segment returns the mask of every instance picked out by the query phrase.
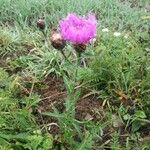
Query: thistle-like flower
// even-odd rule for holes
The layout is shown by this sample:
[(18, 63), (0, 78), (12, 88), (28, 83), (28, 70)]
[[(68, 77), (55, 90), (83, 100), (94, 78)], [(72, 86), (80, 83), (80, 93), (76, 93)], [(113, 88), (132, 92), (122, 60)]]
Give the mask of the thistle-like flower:
[(55, 49), (62, 50), (66, 45), (66, 41), (65, 41), (60, 33), (56, 31), (54, 31), (51, 33), (50, 40), (52, 45)]
[(86, 45), (84, 44), (73, 44), (73, 46), (76, 52), (81, 53), (85, 51), (86, 49)]
[(44, 30), (46, 25), (45, 22), (45, 20), (41, 19), (40, 18), (37, 22), (37, 27), (42, 30)]
[(90, 43), (91, 40), (96, 37), (96, 26), (97, 22), (95, 16), (93, 15), (89, 15), (87, 18), (83, 17), (77, 16), (74, 14), (69, 14), (67, 17), (59, 22), (60, 30), (63, 37), (66, 41), (69, 41), (73, 43), (74, 44), (86, 44)]

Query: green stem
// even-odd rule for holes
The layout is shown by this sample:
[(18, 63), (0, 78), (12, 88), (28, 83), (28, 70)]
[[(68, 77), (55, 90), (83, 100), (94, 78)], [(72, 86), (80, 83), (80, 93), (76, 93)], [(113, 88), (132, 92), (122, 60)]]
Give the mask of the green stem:
[(47, 35), (45, 31), (46, 30), (41, 30), (43, 34), (45, 39), (47, 39)]
[(60, 50), (61, 53), (65, 60), (69, 62), (70, 63), (71, 63), (68, 59), (63, 50)]
[(77, 54), (77, 58), (76, 67), (75, 75), (74, 79), (75, 77), (75, 82), (77, 82), (78, 69), (79, 65), (80, 67), (81, 59), (81, 53), (79, 52), (75, 53)]
[(79, 52), (77, 52), (77, 66), (80, 66), (81, 60), (81, 53)]
[(65, 60), (68, 60), (63, 50), (60, 50), (60, 51), (63, 56)]

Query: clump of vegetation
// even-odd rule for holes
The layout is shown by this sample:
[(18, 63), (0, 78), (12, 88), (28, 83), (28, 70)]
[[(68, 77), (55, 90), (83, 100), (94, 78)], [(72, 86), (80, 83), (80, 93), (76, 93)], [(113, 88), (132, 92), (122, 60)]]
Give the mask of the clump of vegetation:
[[(149, 97), (150, 93), (150, 54), (149, 11), (149, 1), (112, 0), (108, 1), (75, 0), (68, 0), (50, 1), (46, 0), (6, 1), (0, 0), (0, 105), (0, 149), (9, 150), (20, 150), (24, 149), (29, 150), (51, 150), (55, 149), (66, 150), (72, 149), (77, 150), (86, 150), (109, 149), (116, 150), (123, 149), (127, 150), (136, 149), (150, 149), (150, 135), (149, 131), (150, 121), (150, 113), (149, 109), (150, 103)], [(87, 18), (84, 16), (90, 14)], [(64, 18), (69, 14), (68, 18)]]

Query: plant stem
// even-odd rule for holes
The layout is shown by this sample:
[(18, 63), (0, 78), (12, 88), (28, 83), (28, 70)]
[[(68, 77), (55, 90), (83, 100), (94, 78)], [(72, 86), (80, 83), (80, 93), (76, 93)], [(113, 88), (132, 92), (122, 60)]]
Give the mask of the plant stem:
[(64, 59), (68, 60), (63, 50), (60, 50), (61, 54), (63, 55)]
[(41, 31), (43, 34), (46, 39), (46, 34), (45, 30), (41, 30)]
[(80, 66), (81, 60), (81, 53), (79, 52), (77, 52), (77, 66)]
[(63, 50), (60, 50), (61, 54), (63, 55), (64, 59), (70, 63), (71, 63), (68, 59)]
[(75, 53), (77, 54), (77, 59), (76, 66), (75, 75), (74, 79), (75, 77), (75, 82), (77, 82), (78, 69), (78, 66), (80, 66), (81, 60), (81, 53), (79, 52)]

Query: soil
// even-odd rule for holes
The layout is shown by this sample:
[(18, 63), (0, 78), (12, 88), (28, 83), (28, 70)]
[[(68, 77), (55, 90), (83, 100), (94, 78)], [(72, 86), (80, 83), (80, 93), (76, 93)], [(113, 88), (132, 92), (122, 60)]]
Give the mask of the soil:
[[(42, 99), (37, 108), (37, 113), (34, 115), (37, 117), (37, 121), (42, 128), (43, 128), (53, 135), (61, 135), (62, 133), (60, 129), (59, 128), (58, 121), (54, 118), (49, 116), (45, 116), (41, 114), (44, 112), (53, 112), (53, 107), (57, 108), (57, 110), (62, 114), (65, 110), (65, 105), (64, 107), (65, 100), (67, 96), (66, 89), (65, 90), (63, 79), (59, 77), (53, 76), (49, 76), (46, 80), (42, 81), (44, 86), (37, 92), (41, 95), (41, 99)], [(86, 94), (87, 96), (88, 91), (82, 93), (82, 94), (81, 98), (77, 101), (76, 108), (76, 116), (75, 114), (76, 119), (81, 121), (86, 120), (91, 120), (94, 122), (102, 122), (107, 118), (106, 115), (106, 108), (103, 108), (100, 99), (97, 99), (96, 95), (92, 95), (85, 97)], [(115, 131), (119, 131), (120, 133), (119, 140), (120, 146), (124, 146), (126, 142), (126, 138), (130, 136), (129, 131), (129, 129), (125, 130), (125, 126), (122, 124), (117, 127), (114, 127), (110, 122), (109, 126), (106, 127), (103, 132), (104, 132), (102, 139), (102, 141), (98, 141), (97, 145), (104, 143), (110, 140), (114, 135)], [(149, 130), (149, 126), (142, 131), (142, 132), (146, 131), (146, 133), (148, 128)], [(108, 144), (108, 148), (110, 143), (106, 144), (106, 148)], [(144, 133), (143, 137), (147, 136)]]
[(66, 96), (66, 92), (64, 87), (63, 80), (62, 78), (58, 78), (53, 76), (48, 77), (45, 81), (44, 79), (44, 84), (45, 86), (38, 91), (41, 96), (42, 100), (39, 104), (39, 105), (38, 109), (42, 112), (46, 112), (50, 111), (49, 112), (53, 111), (53, 107), (57, 108), (60, 112), (63, 112), (64, 108), (64, 104), (63, 104), (65, 100)]
[(0, 67), (3, 68), (7, 68), (7, 64), (5, 60), (1, 58), (0, 59)]
[[(50, 76), (45, 80), (43, 81), (44, 87), (39, 90), (38, 92), (41, 96), (41, 100), (42, 99), (37, 108), (36, 111), (37, 121), (38, 119), (39, 124), (47, 125), (52, 124), (52, 125), (49, 131), (50, 133), (55, 135), (59, 133), (60, 135), (60, 131), (57, 125), (57, 120), (56, 120), (52, 117), (40, 115), (44, 112), (53, 112), (53, 108), (55, 107), (61, 113), (65, 111), (65, 108), (64, 103), (67, 96), (67, 94), (64, 85), (63, 79), (55, 76)], [(84, 98), (84, 95), (82, 95), (80, 99), (78, 101), (76, 105), (76, 119), (80, 120), (81, 121), (86, 120), (99, 121), (103, 119), (104, 117), (104, 112), (102, 106), (101, 101), (97, 99), (94, 95), (90, 95), (90, 96)]]
[[(49, 116), (45, 116), (41, 114), (44, 112), (53, 112), (53, 107), (57, 108), (61, 113), (65, 111), (65, 108), (64, 103), (67, 96), (67, 94), (64, 85), (63, 79), (59, 77), (54, 76), (50, 76), (45, 80), (43, 81), (44, 87), (39, 90), (38, 92), (41, 96), (42, 101), (38, 104), (36, 116), (37, 118), (37, 122), (43, 127), (51, 134), (55, 135), (59, 135), (62, 134), (61, 131), (58, 126), (58, 121), (54, 118)], [(87, 120), (91, 120), (94, 122), (103, 122), (106, 118), (106, 108), (103, 108), (100, 99), (97, 99), (96, 95), (84, 96), (87, 95), (88, 91), (84, 91), (81, 96), (81, 98), (77, 101), (76, 108), (76, 114), (75, 116), (77, 120), (83, 121)], [(124, 126), (120, 126), (116, 128), (113, 127), (110, 122), (110, 125), (105, 129), (104, 130), (104, 135), (103, 140), (98, 142), (98, 144), (102, 142), (103, 143), (104, 143), (112, 138), (111, 135), (115, 130), (120, 130), (121, 134), (120, 139), (120, 143), (122, 146), (125, 142), (127, 136), (129, 136), (128, 132), (124, 130)]]
[(81, 121), (84, 120), (89, 120), (98, 121), (102, 120), (105, 115), (103, 110), (101, 102), (93, 95), (90, 96), (85, 98), (78, 99), (80, 100), (77, 102), (76, 109), (76, 119), (81, 120)]

